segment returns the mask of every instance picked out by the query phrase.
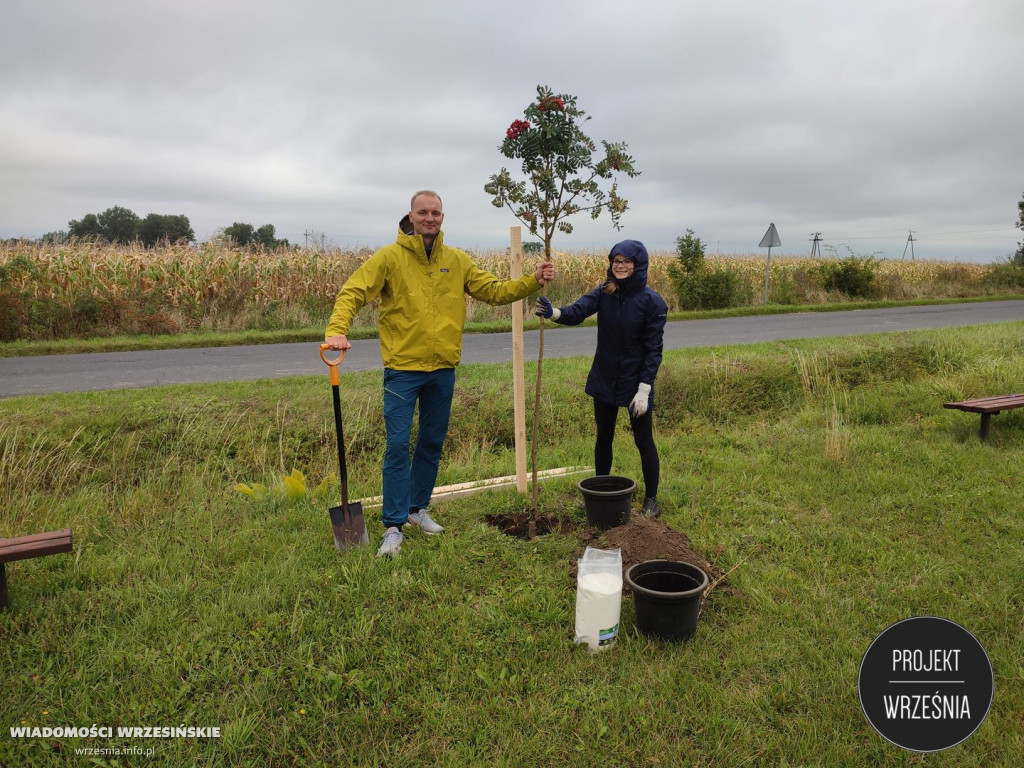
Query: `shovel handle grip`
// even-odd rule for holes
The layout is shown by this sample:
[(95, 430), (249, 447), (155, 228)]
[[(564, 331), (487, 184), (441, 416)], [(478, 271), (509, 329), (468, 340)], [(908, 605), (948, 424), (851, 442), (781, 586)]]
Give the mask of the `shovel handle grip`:
[(339, 355), (336, 359), (330, 360), (325, 356), (325, 350), (329, 348), (329, 344), (323, 343), (320, 346), (320, 355), (322, 360), (329, 366), (330, 372), (330, 379), (332, 386), (336, 387), (340, 385), (340, 380), (338, 374), (338, 366), (345, 358), (347, 354), (347, 350), (341, 350)]
[(320, 346), (320, 356), (324, 363), (332, 367), (339, 365), (344, 360), (347, 355), (347, 350), (341, 350), (339, 355), (336, 359), (330, 360), (325, 356), (325, 352), (330, 346), (326, 343), (322, 343)]

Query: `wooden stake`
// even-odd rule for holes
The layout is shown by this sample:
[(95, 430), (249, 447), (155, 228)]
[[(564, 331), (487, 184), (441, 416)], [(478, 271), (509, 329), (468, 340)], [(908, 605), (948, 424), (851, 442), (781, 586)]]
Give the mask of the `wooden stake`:
[[(525, 494), (527, 490), (526, 457), (525, 383), (524, 364), (524, 325), (525, 299), (514, 303), (512, 308), (513, 358), (514, 435), (516, 478), (516, 487), (519, 492)], [(510, 227), (511, 275), (512, 280), (521, 278), (523, 263), (521, 237), (521, 226)]]

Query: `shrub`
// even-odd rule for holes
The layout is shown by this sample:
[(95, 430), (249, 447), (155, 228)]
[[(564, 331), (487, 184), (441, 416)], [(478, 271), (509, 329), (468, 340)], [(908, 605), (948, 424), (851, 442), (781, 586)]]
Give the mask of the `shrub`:
[(700, 306), (701, 298), (700, 281), (698, 276), (684, 271), (674, 264), (670, 268), (679, 308), (683, 310), (695, 309)]
[(985, 279), (986, 284), (998, 290), (1024, 288), (1024, 263), (1018, 265), (1016, 256), (1006, 258), (1006, 262), (993, 264)]
[(705, 260), (705, 244), (688, 228), (684, 236), (677, 238), (677, 261), (672, 263), (669, 268), (681, 310), (706, 309), (719, 309), (749, 303), (749, 286), (737, 271), (724, 267), (709, 267)]
[(81, 293), (74, 296), (72, 303), (72, 313), (77, 326), (81, 328), (95, 329), (99, 324), (102, 312), (102, 307), (98, 298), (89, 293)]
[(73, 335), (77, 332), (72, 309), (58, 300), (47, 297), (31, 297), (23, 294), (23, 308), (25, 320), (25, 328), (20, 337), (36, 339), (58, 339)]
[(751, 300), (751, 291), (749, 285), (738, 272), (726, 267), (706, 267), (694, 273), (687, 273), (677, 269), (674, 278), (680, 309), (685, 310), (708, 309), (720, 309), (748, 304)]
[(5, 288), (0, 288), (0, 342), (7, 342), (16, 340), (21, 337), (26, 324), (26, 318), (22, 301), (18, 294)]
[(850, 297), (873, 297), (877, 292), (876, 275), (879, 261), (873, 256), (861, 257), (852, 254), (836, 261), (826, 261), (819, 265), (817, 270), (824, 289), (844, 294)]
[(772, 277), (770, 288), (770, 300), (772, 304), (789, 305), (817, 303), (821, 301), (821, 287), (812, 269), (802, 268), (778, 270)]

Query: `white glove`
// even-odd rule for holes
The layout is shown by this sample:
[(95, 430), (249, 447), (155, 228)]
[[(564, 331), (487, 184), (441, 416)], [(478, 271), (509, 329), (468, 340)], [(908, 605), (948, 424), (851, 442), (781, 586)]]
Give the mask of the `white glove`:
[(629, 409), (634, 419), (644, 415), (648, 409), (649, 397), (651, 390), (651, 385), (644, 383), (640, 383), (638, 387), (638, 391), (630, 404)]

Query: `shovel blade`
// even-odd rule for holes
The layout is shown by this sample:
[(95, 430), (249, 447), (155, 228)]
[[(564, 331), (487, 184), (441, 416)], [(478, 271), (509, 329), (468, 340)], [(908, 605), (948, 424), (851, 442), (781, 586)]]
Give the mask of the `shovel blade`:
[(368, 533), (362, 509), (361, 502), (350, 502), (347, 506), (347, 515), (344, 505), (331, 507), (329, 511), (333, 532), (335, 549), (342, 549), (352, 546), (357, 546), (369, 544)]

